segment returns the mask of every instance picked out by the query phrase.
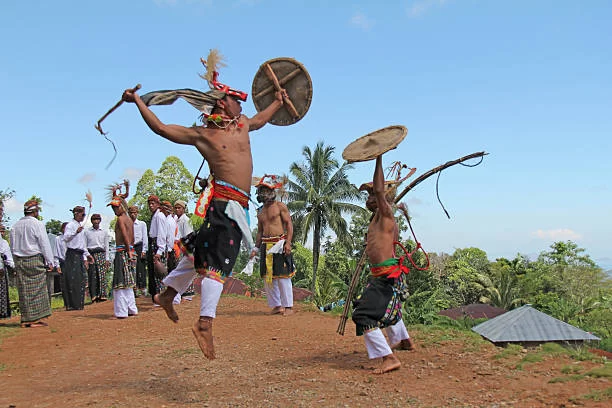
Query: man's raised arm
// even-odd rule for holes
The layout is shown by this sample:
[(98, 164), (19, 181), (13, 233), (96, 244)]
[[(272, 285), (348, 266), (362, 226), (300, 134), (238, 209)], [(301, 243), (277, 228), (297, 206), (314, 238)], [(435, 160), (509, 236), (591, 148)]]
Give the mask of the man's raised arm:
[(168, 125), (161, 122), (158, 118), (141, 99), (139, 95), (134, 90), (127, 90), (123, 93), (122, 98), (125, 102), (134, 103), (136, 104), (142, 117), (151, 130), (155, 133), (175, 143), (189, 145), (195, 145), (198, 135), (196, 128), (176, 125)]
[(283, 88), (279, 93), (278, 90), (275, 94), (275, 100), (265, 109), (258, 113), (248, 120), (249, 126), (249, 130), (256, 130), (264, 126), (280, 108), (283, 104), (283, 97), (288, 97), (286, 92)]

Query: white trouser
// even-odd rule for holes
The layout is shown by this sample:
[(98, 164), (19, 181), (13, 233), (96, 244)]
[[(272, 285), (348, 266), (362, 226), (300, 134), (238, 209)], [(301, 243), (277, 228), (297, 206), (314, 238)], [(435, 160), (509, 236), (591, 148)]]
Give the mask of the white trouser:
[[(165, 286), (172, 287), (180, 294), (185, 292), (197, 274), (195, 271), (193, 261), (191, 257), (186, 256), (181, 258), (176, 268), (165, 277), (162, 282)], [(205, 317), (216, 317), (216, 310), (223, 288), (223, 284), (210, 278), (204, 278), (201, 284), (201, 301), (200, 316)]]
[(113, 289), (113, 295), (114, 315), (121, 318), (124, 317), (128, 317), (128, 315), (134, 315), (138, 314), (138, 312), (135, 300), (134, 292), (132, 288), (127, 288), (123, 289)]
[(377, 328), (364, 333), (364, 338), (365, 344), (369, 359), (374, 359), (383, 357), (392, 354), (392, 351), (384, 335), (380, 329)]
[(400, 319), (395, 325), (387, 327), (385, 329), (390, 345), (394, 345), (398, 343), (403, 340), (407, 339), (410, 337), (406, 327), (402, 319)]
[(264, 287), (266, 294), (268, 306), (271, 308), (280, 307), (281, 305), (281, 298), (279, 284), (278, 279), (273, 279), (271, 284), (264, 280)]
[(292, 282), (290, 278), (281, 278), (274, 281), (278, 281), (278, 285), (280, 294), (280, 303), (282, 307), (289, 308), (293, 307), (293, 297)]

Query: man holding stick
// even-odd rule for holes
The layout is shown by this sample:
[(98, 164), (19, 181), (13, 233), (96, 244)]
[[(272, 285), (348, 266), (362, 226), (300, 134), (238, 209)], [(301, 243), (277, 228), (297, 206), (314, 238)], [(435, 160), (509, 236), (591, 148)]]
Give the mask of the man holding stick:
[[(183, 293), (194, 278), (195, 273), (202, 275), (200, 316), (193, 326), (192, 331), (204, 355), (209, 359), (215, 359), (212, 330), (212, 324), (225, 279), (231, 272), (239, 252), (241, 239), (251, 237), (245, 212), (248, 207), (248, 194), (251, 184), (253, 166), (250, 144), (249, 131), (258, 129), (265, 125), (283, 104), (283, 98), (287, 97), (286, 90), (276, 92), (275, 99), (268, 107), (251, 118), (242, 115), (240, 101), (246, 101), (247, 94), (216, 82), (216, 76), (210, 76), (213, 89), (206, 94), (214, 100), (212, 111), (203, 113), (203, 125), (190, 127), (163, 124), (134, 91), (126, 90), (123, 95), (124, 101), (136, 104), (143, 119), (153, 132), (175, 143), (194, 146), (209, 163), (212, 178), (199, 202), (196, 213), (205, 216), (204, 223), (198, 232), (182, 240), (185, 251), (194, 254), (182, 258), (176, 268), (163, 281), (166, 291), (154, 296), (154, 301), (162, 306), (171, 320), (176, 323), (179, 319), (172, 302), (177, 293)], [(209, 64), (208, 69), (214, 69), (215, 64)]]
[[(411, 350), (413, 346), (401, 316), (401, 308), (405, 295), (404, 274), (408, 274), (408, 268), (402, 264), (402, 260), (395, 257), (395, 248), (399, 235), (399, 231), (392, 207), (396, 186), (392, 185), (386, 190), (382, 164), (382, 154), (376, 158), (376, 164), (372, 185), (365, 184), (362, 188), (370, 192), (365, 206), (374, 213), (368, 228), (365, 250), (371, 266), (371, 277), (361, 296), (356, 300), (352, 318), (356, 325), (356, 335), (363, 335), (369, 359), (382, 358), (382, 367), (373, 371), (374, 374), (382, 374), (400, 368), (402, 362), (393, 354), (392, 347)], [(385, 328), (392, 348), (387, 342), (380, 328)]]

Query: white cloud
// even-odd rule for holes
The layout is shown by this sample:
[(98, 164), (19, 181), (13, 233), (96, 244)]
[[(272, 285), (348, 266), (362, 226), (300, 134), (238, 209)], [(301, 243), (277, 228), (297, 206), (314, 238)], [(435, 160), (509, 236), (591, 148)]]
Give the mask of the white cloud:
[(11, 198), (10, 199), (4, 202), (4, 209), (6, 213), (21, 212), (23, 211), (23, 207), (24, 203), (16, 200), (17, 199)]
[(448, 0), (419, 0), (412, 3), (407, 9), (407, 13), (409, 17), (418, 17), (423, 15), (429, 10), (434, 7), (441, 7), (445, 5)]
[(138, 181), (144, 173), (144, 169), (130, 168), (125, 168), (121, 177), (124, 179), (128, 179), (132, 181)]
[(350, 21), (352, 25), (356, 26), (364, 30), (368, 30), (374, 26), (374, 21), (369, 19), (367, 16), (362, 13), (358, 12), (352, 16)]
[(570, 229), (562, 229), (542, 230), (540, 229), (536, 231), (531, 233), (531, 235), (537, 238), (542, 239), (548, 239), (557, 241), (558, 240), (574, 240), (582, 238), (582, 235)]
[(82, 184), (86, 184), (91, 182), (95, 180), (96, 178), (96, 177), (95, 173), (86, 173), (78, 179), (78, 182)]

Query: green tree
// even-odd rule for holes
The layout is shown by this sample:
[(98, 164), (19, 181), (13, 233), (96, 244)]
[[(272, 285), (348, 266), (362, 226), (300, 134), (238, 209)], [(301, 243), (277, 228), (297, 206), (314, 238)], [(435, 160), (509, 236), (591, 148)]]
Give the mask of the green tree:
[(301, 163), (293, 162), (290, 167), (290, 172), (295, 180), (289, 180), (287, 186), (289, 202), (288, 206), (292, 214), (293, 222), (300, 234), (294, 238), (305, 244), (311, 232), (313, 240), (313, 258), (312, 291), (316, 293), (317, 271), (321, 247), (321, 241), (327, 229), (331, 229), (339, 241), (344, 243), (351, 242), (352, 237), (348, 233), (347, 223), (343, 216), (365, 211), (361, 206), (350, 203), (363, 198), (358, 189), (349, 182), (346, 172), (354, 167), (346, 162), (341, 165), (332, 156), (335, 149), (331, 146), (324, 146), (323, 142), (319, 142), (312, 151), (307, 145), (302, 151), (305, 161)]
[(55, 219), (52, 219), (47, 222), (46, 223), (45, 225), (47, 232), (55, 235), (59, 235), (61, 231), (61, 226), (63, 222), (59, 220)]
[(193, 177), (178, 157), (174, 156), (168, 156), (161, 165), (157, 173), (154, 173), (151, 169), (147, 169), (143, 174), (138, 182), (135, 193), (129, 201), (129, 205), (134, 205), (140, 208), (139, 218), (149, 224), (152, 215), (148, 208), (147, 200), (150, 195), (156, 195), (162, 200), (167, 200), (173, 203), (177, 200), (183, 200), (187, 202), (194, 201), (195, 198), (191, 189)]
[(4, 203), (13, 197), (15, 192), (11, 189), (7, 188), (8, 189), (0, 190), (0, 224), (4, 224), (4, 221), (8, 222), (9, 221), (9, 217), (4, 214)]
[(451, 258), (447, 273), (443, 278), (444, 283), (448, 294), (453, 298), (456, 305), (465, 305), (477, 302), (485, 293), (483, 281), (488, 274), (489, 262), (484, 251), (478, 248), (470, 247), (472, 248), (457, 249)]

